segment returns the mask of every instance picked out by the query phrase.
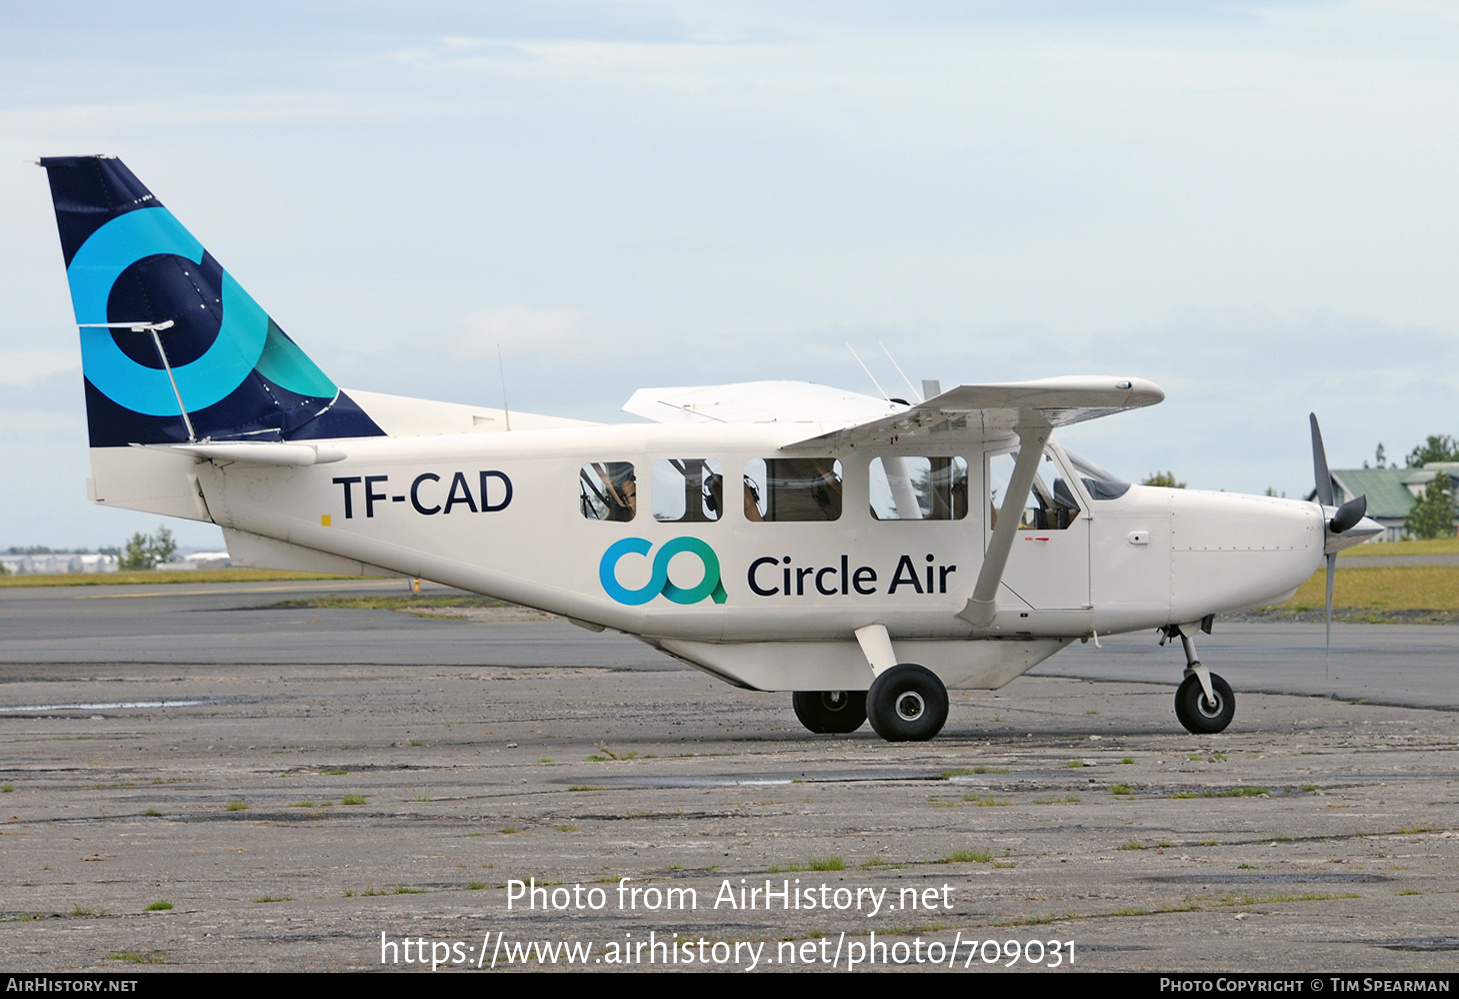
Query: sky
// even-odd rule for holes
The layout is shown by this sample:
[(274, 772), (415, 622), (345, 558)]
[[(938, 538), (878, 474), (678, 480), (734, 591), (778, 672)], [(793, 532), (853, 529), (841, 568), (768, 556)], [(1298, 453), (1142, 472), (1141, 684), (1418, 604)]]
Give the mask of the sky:
[[(1064, 430), (1061, 441), (1131, 480), (1168, 468), (1193, 488), (1306, 495), (1313, 483), (1307, 413), (1319, 414), (1332, 467), (1359, 467), (1380, 442), (1398, 458), (1431, 434), (1459, 434), (1459, 9), (1441, 2), (872, 2), (738, 3), (591, 0), (248, 3), (9, 1), (0, 44), (0, 434), (0, 545), (113, 546), (160, 518), (91, 506), (79, 346), (40, 155), (117, 154), (338, 385), (481, 405), (518, 409), (613, 422), (635, 388), (789, 378), (876, 393), (847, 342), (893, 395), (905, 387), (880, 344), (911, 377), (951, 385), (1088, 373), (1145, 376), (1166, 390), (1162, 405)], [(217, 527), (169, 520), (184, 545), (220, 547)]]

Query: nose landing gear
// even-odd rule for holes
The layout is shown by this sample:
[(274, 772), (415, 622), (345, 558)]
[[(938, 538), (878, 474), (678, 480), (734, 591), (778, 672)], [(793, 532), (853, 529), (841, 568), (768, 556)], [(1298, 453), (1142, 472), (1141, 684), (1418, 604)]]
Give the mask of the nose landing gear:
[[(1214, 734), (1223, 731), (1233, 719), (1235, 710), (1234, 694), (1229, 684), (1220, 676), (1209, 672), (1197, 657), (1190, 632), (1195, 632), (1196, 626), (1168, 625), (1163, 630), (1161, 644), (1176, 637), (1180, 638), (1187, 660), (1184, 679), (1178, 688), (1175, 697), (1175, 712), (1182, 726), (1193, 734)], [(1208, 617), (1200, 623), (1199, 628), (1209, 634), (1212, 620)]]

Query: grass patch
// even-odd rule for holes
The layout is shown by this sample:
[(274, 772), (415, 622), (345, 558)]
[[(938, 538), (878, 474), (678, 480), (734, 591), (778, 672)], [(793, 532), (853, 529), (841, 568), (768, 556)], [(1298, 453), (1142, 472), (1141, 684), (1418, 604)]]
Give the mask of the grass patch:
[(995, 807), (1012, 805), (1014, 801), (1005, 799), (999, 799), (989, 796), (965, 795), (962, 800), (980, 807)]
[(1399, 890), (1396, 894), (1400, 896), (1414, 896), (1423, 894), (1420, 891), (1409, 888), (1405, 888)]
[(107, 586), (145, 584), (174, 584), (300, 580), (363, 579), (358, 577), (264, 569), (221, 569), (192, 571), (148, 571), (105, 573), (47, 574), (6, 575), (0, 578), (0, 587)]
[(277, 903), (282, 902), (292, 901), (293, 897), (270, 895), (266, 895), (253, 899), (254, 903), (259, 904)]
[(1446, 554), (1459, 554), (1459, 538), (1445, 538), (1424, 540), (1410, 539), (1394, 543), (1363, 544), (1339, 553), (1339, 557), (1343, 559), (1389, 556)]
[(226, 807), (226, 811), (233, 812), (250, 809), (248, 803), (244, 801), (239, 800), (229, 802)]
[(1065, 764), (1066, 768), (1082, 768), (1086, 766), (1086, 763), (1081, 760), (1070, 760)]
[(149, 817), (161, 817), (163, 813), (155, 808), (148, 808), (143, 813), (144, 816)]
[(637, 752), (630, 752), (623, 754), (617, 754), (606, 747), (600, 747), (599, 752), (595, 754), (588, 755), (585, 759), (590, 762), (598, 762), (630, 760), (638, 756)]
[(497, 599), (471, 594), (393, 594), (332, 595), (284, 600), (256, 609), (356, 609), (408, 611), (425, 608), (451, 608), (508, 607), (513, 605)]
[(293, 803), (292, 803), (286, 807), (295, 808), (311, 808), (315, 807), (315, 801), (308, 799)]
[(334, 768), (323, 771), (324, 775), (333, 776), (342, 776), (348, 774), (348, 769), (344, 768)]
[(6, 783), (7, 784), (0, 785), (0, 793), (13, 793), (15, 789), (14, 785)]
[(982, 764), (971, 768), (955, 768), (942, 771), (939, 775), (939, 779), (945, 781), (964, 776), (991, 774), (1006, 774), (1012, 772), (1006, 767), (989, 767)]
[(821, 858), (815, 858), (805, 863), (796, 863), (780, 866), (771, 866), (766, 873), (824, 871), (840, 871), (846, 869), (846, 864), (844, 858), (837, 856), (830, 856)]
[(1115, 795), (1132, 795), (1133, 791), (1128, 785), (1122, 784), (1113, 784), (1110, 789), (1111, 793)]
[[(1450, 612), (1459, 611), (1459, 566), (1439, 566), (1363, 567), (1359, 558), (1346, 563), (1334, 582), (1334, 609), (1361, 614), (1372, 611), (1374, 620), (1383, 620), (1383, 612), (1406, 611), (1429, 611)], [(1316, 574), (1303, 585), (1292, 599), (1277, 609), (1286, 612), (1321, 611), (1325, 605), (1325, 570)]]
[(872, 857), (861, 863), (858, 868), (862, 870), (872, 870), (880, 868), (903, 869), (906, 865), (905, 863), (893, 861), (880, 857)]
[(585, 785), (581, 784), (570, 785), (568, 790), (574, 792), (579, 792), (600, 791), (605, 789), (601, 786)]
[(165, 953), (158, 951), (118, 951), (107, 955), (107, 960), (117, 961), (134, 964), (163, 964), (167, 961)]
[(1180, 792), (1170, 795), (1175, 799), (1217, 798), (1232, 797), (1270, 797), (1270, 791), (1265, 788), (1250, 786), (1243, 786), (1218, 791), (1196, 792)]
[(958, 863), (991, 863), (993, 859), (991, 853), (985, 851), (969, 850), (958, 850), (942, 858), (936, 862), (945, 864)]
[(478, 881), (474, 881), (466, 884), (466, 890), (477, 891), (484, 890), (488, 887), (486, 883)]
[(516, 827), (508, 826), (507, 827), (503, 827), (498, 830), (500, 834), (507, 835), (518, 834), (524, 830)]
[(1120, 845), (1117, 849), (1121, 851), (1139, 851), (1147, 849), (1145, 845), (1136, 840), (1132, 840)]
[(168, 911), (173, 909), (173, 902), (163, 899), (154, 902), (148, 905), (144, 911)]
[(570, 823), (561, 823), (554, 827), (556, 832), (568, 833), (577, 831), (577, 827)]
[(344, 795), (341, 799), (341, 805), (362, 805), (366, 803), (366, 797), (358, 794)]
[(1280, 894), (1265, 896), (1244, 895), (1240, 896), (1227, 896), (1215, 904), (1225, 907), (1246, 907), (1259, 905), (1354, 899), (1363, 897), (1356, 893), (1331, 894), (1327, 893), (1305, 893), (1303, 894)]
[(1125, 756), (1121, 758), (1121, 764), (1128, 765), (1136, 763), (1134, 757), (1130, 756)]
[(1075, 913), (1070, 912), (1059, 915), (1034, 915), (1021, 917), (1012, 920), (997, 922), (990, 924), (996, 927), (1031, 926), (1046, 925), (1051, 923), (1081, 918)]

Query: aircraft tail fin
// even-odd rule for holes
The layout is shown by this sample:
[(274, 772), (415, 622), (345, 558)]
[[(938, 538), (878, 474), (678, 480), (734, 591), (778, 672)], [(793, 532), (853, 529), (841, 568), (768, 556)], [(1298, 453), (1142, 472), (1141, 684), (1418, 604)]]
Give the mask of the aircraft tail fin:
[(283, 441), (384, 435), (384, 431), (324, 374), (120, 160), (105, 156), (41, 158), (50, 183), (76, 319), (80, 330), (91, 447), (232, 440)]

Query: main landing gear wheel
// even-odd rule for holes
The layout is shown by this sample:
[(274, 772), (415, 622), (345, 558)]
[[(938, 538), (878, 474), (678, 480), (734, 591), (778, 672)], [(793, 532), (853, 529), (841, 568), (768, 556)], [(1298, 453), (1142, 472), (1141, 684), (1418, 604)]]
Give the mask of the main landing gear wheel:
[(1187, 676), (1178, 689), (1175, 696), (1175, 710), (1179, 721), (1190, 732), (1196, 734), (1214, 734), (1223, 731), (1233, 719), (1235, 710), (1234, 694), (1228, 683), (1218, 675), (1211, 673), (1209, 677), (1216, 703), (1213, 707), (1207, 700), (1198, 677), (1194, 675)]
[(914, 664), (898, 664), (882, 672), (873, 682), (866, 696), (867, 714), (874, 730), (886, 741), (925, 741), (938, 735), (946, 720), (949, 704), (946, 688), (936, 674), (922, 666)]
[(866, 701), (868, 694), (864, 691), (797, 691), (793, 693), (792, 704), (798, 719), (810, 731), (815, 733), (846, 734), (854, 732), (867, 720)]

